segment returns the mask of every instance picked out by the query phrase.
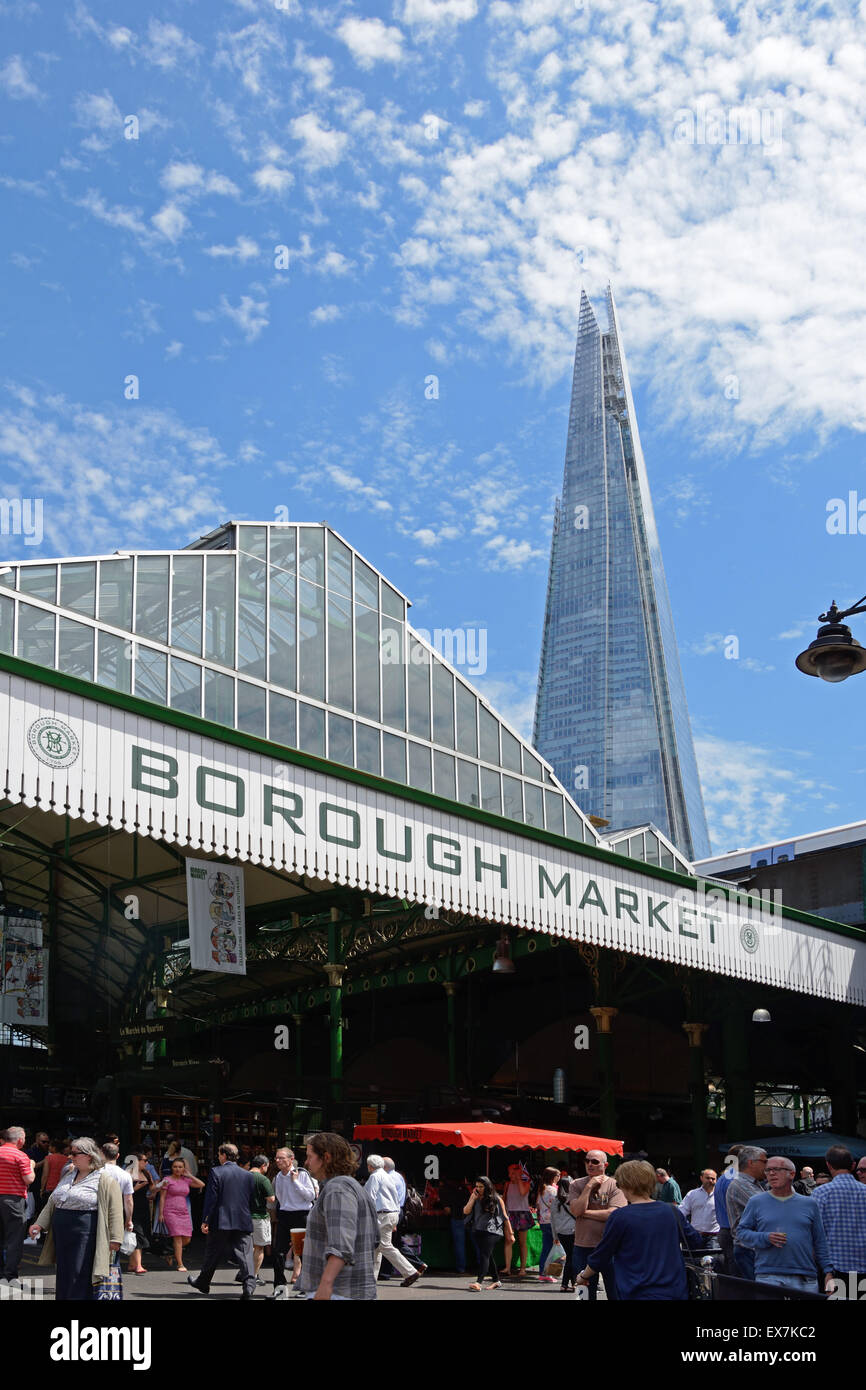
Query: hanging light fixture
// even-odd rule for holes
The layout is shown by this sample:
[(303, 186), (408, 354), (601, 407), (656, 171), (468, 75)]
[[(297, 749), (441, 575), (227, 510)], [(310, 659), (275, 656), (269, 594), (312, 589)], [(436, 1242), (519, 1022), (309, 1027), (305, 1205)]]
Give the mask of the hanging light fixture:
[(492, 973), (515, 974), (515, 966), (511, 958), (510, 949), (510, 943), (507, 937), (503, 935), (497, 942), (492, 968)]
[(772, 1022), (771, 1015), (769, 1011), (763, 1008), (758, 1008), (754, 1010), (752, 1017), (752, 1023), (765, 1024)]

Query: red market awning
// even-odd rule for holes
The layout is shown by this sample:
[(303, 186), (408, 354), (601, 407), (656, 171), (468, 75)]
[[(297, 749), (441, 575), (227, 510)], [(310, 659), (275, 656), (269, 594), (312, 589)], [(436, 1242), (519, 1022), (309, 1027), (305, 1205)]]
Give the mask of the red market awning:
[(534, 1148), (575, 1151), (599, 1150), (612, 1155), (623, 1156), (623, 1141), (584, 1135), (486, 1122), (464, 1122), (458, 1121), (414, 1124), (357, 1125), (353, 1136), (356, 1141), (370, 1141), (411, 1142), (467, 1148)]

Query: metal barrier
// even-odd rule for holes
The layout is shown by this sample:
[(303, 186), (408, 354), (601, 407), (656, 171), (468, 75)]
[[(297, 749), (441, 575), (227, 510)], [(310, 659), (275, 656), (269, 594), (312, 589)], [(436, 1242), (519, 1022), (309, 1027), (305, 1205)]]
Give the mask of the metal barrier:
[(781, 1285), (747, 1280), (718, 1272), (714, 1267), (712, 1256), (706, 1255), (699, 1262), (689, 1261), (686, 1266), (694, 1273), (690, 1280), (690, 1299), (709, 1301), (739, 1301), (743, 1302), (784, 1301), (828, 1301), (825, 1293), (810, 1293)]

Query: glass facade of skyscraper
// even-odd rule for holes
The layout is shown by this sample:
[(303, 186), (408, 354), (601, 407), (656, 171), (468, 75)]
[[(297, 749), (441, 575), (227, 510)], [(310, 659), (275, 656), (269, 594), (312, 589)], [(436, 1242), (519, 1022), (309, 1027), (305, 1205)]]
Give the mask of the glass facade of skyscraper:
[(538, 688), (534, 743), (585, 811), (608, 820), (612, 829), (655, 823), (690, 861), (706, 854), (709, 841), (670, 606), (646, 472), (612, 294), (608, 291), (608, 331), (602, 332), (586, 294), (581, 299), (562, 494), (555, 517)]

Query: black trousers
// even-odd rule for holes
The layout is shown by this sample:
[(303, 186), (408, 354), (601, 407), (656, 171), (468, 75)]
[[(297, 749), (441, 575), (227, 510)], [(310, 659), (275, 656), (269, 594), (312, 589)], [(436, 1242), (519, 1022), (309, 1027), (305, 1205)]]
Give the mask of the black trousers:
[(733, 1241), (729, 1227), (720, 1227), (718, 1234), (718, 1242), (724, 1258), (724, 1273), (733, 1276), (736, 1272), (734, 1267), (733, 1252)]
[(7, 1194), (0, 1194), (0, 1247), (5, 1247), (5, 1265), (2, 1276), (9, 1280), (17, 1278), (25, 1234), (25, 1216), (26, 1198)]
[(566, 1258), (563, 1264), (561, 1287), (565, 1289), (574, 1284), (573, 1254), (575, 1238), (573, 1232), (569, 1234), (560, 1234), (557, 1238), (564, 1249)]
[(237, 1230), (216, 1230), (210, 1229), (206, 1239), (203, 1262), (196, 1281), (205, 1290), (209, 1289), (215, 1269), (221, 1260), (232, 1258), (243, 1274), (244, 1291), (251, 1294), (256, 1290), (256, 1280), (253, 1270), (253, 1249), (251, 1232), (244, 1232)]
[(493, 1257), (493, 1252), (497, 1242), (501, 1239), (500, 1235), (484, 1232), (475, 1231), (473, 1235), (476, 1248), (479, 1257), (478, 1272), (478, 1283), (481, 1284), (489, 1268), (494, 1281), (498, 1281), (498, 1272)]

